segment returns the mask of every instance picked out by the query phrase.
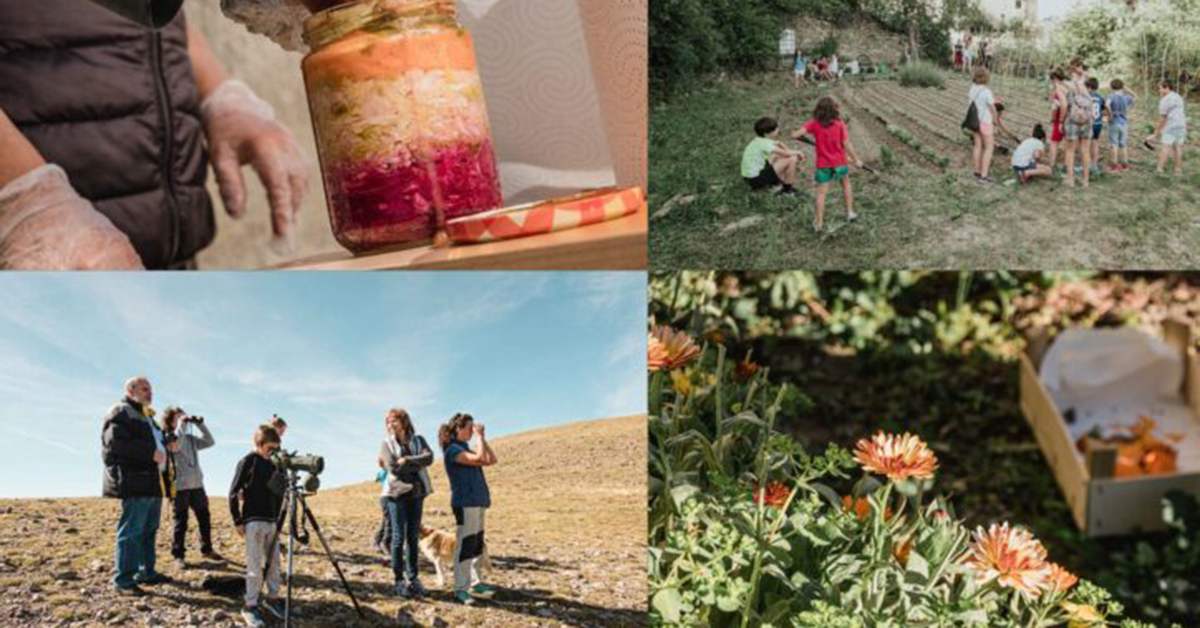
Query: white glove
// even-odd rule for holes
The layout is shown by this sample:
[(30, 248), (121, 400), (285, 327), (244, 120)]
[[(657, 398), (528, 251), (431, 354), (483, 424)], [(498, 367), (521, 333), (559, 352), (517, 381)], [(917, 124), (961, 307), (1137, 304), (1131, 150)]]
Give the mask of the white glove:
[(242, 81), (226, 80), (201, 103), (201, 113), (211, 153), (211, 159), (224, 206), (230, 216), (240, 218), (245, 212), (246, 193), (240, 166), (250, 164), (257, 173), (267, 191), (272, 214), (273, 247), (289, 249), (298, 212), (308, 185), (308, 170), (304, 154), (290, 131), (275, 120), (274, 112), (270, 105), (261, 99)]
[(115, 227), (107, 217), (95, 210), (91, 203), (77, 194), (71, 185), (65, 172), (58, 165), (48, 164), (34, 169), (0, 189), (0, 269), (21, 270), (141, 270), (143, 265), (127, 236)]

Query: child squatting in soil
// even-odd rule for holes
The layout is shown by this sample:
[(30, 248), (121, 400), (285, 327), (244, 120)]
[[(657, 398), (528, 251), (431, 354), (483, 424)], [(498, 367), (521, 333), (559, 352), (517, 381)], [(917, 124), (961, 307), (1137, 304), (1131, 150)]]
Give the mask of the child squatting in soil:
[(743, 153), (741, 168), (741, 174), (752, 190), (757, 190), (782, 186), (778, 194), (798, 194), (794, 187), (796, 180), (798, 163), (805, 158), (802, 152), (789, 149), (777, 140), (779, 129), (777, 121), (770, 117), (763, 117), (756, 121), (754, 126), (756, 137), (748, 144)]
[(792, 137), (802, 142), (806, 136), (811, 136), (816, 147), (816, 167), (814, 180), (816, 185), (816, 210), (813, 228), (818, 233), (822, 230), (824, 207), (830, 183), (840, 181), (844, 194), (848, 219), (853, 222), (857, 217), (853, 207), (853, 195), (849, 173), (847, 154), (860, 169), (864, 165), (850, 144), (847, 125), (840, 119), (838, 106), (831, 97), (823, 97), (817, 103), (812, 118)]
[(1050, 177), (1052, 173), (1051, 166), (1044, 164), (1039, 164), (1038, 160), (1045, 154), (1045, 147), (1046, 133), (1044, 127), (1039, 123), (1034, 126), (1032, 137), (1022, 141), (1014, 151), (1012, 158), (1012, 168), (1021, 184), (1025, 184), (1036, 177)]

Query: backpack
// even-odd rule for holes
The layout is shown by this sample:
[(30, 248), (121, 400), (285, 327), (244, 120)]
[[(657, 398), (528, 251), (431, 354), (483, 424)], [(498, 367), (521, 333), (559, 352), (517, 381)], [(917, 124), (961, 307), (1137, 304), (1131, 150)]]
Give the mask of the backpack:
[(1067, 120), (1072, 124), (1090, 127), (1093, 123), (1093, 101), (1088, 93), (1075, 91), (1071, 91), (1068, 95), (1068, 107)]
[(962, 128), (974, 133), (978, 133), (980, 130), (980, 123), (977, 106), (973, 100), (968, 107), (966, 116), (961, 124)]

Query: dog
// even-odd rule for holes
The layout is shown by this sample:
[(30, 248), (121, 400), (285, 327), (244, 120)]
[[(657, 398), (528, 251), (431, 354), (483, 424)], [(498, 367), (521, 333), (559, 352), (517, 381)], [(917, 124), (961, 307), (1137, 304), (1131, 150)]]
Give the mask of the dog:
[[(453, 572), (453, 562), (456, 544), (456, 538), (454, 534), (421, 524), (419, 534), (419, 547), (422, 555), (434, 565), (439, 587), (444, 587), (446, 583), (445, 572), (443, 568), (443, 563), (447, 566), (446, 570)], [(492, 570), (487, 547), (485, 542), (482, 555), (477, 564), (480, 572)]]

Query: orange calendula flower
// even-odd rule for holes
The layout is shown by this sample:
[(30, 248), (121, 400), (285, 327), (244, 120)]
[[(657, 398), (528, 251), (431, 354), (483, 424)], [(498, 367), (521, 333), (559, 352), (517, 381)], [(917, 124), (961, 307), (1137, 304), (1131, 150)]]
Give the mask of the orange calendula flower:
[(658, 326), (649, 335), (649, 358), (648, 363), (650, 371), (670, 370), (684, 366), (694, 361), (699, 357), (700, 349), (686, 333), (676, 330), (668, 326)]
[(901, 436), (890, 435), (880, 431), (870, 440), (864, 439), (859, 441), (856, 446), (855, 459), (866, 471), (883, 475), (894, 481), (910, 478), (925, 479), (931, 478), (938, 467), (936, 456), (917, 436), (907, 433)]
[(1052, 591), (1067, 591), (1078, 582), (1078, 578), (1074, 575), (1056, 563), (1049, 563), (1049, 589)]
[(692, 390), (691, 379), (688, 373), (683, 371), (675, 371), (670, 374), (673, 388), (682, 395), (686, 395)]
[(991, 525), (986, 531), (980, 526), (974, 534), (974, 539), (966, 557), (966, 563), (975, 570), (977, 579), (983, 582), (998, 581), (1000, 585), (1009, 587), (1035, 597), (1051, 586), (1051, 569), (1046, 560), (1046, 549), (1027, 530), (1011, 527), (1006, 523)]
[(662, 370), (667, 362), (668, 355), (665, 345), (656, 337), (651, 332), (648, 336), (648, 370), (652, 372)]
[(734, 372), (736, 380), (740, 382), (746, 382), (756, 375), (760, 367), (758, 364), (748, 359), (746, 359), (737, 363)]
[[(865, 522), (870, 512), (870, 504), (868, 499), (864, 497), (853, 498), (849, 495), (845, 495), (842, 499), (844, 512), (854, 512), (859, 522)], [(885, 521), (892, 517), (892, 510), (890, 507), (885, 509)]]
[(753, 498), (756, 503), (762, 503), (770, 507), (777, 508), (782, 508), (786, 502), (791, 492), (788, 486), (779, 482), (769, 482), (762, 491), (760, 496), (760, 485), (755, 485), (753, 491)]
[(1077, 604), (1069, 602), (1063, 602), (1062, 607), (1068, 612), (1068, 628), (1092, 628), (1105, 625), (1104, 618), (1094, 606), (1082, 604)]
[(911, 537), (900, 544), (893, 546), (893, 557), (899, 562), (901, 566), (906, 567), (913, 543), (913, 539)]

